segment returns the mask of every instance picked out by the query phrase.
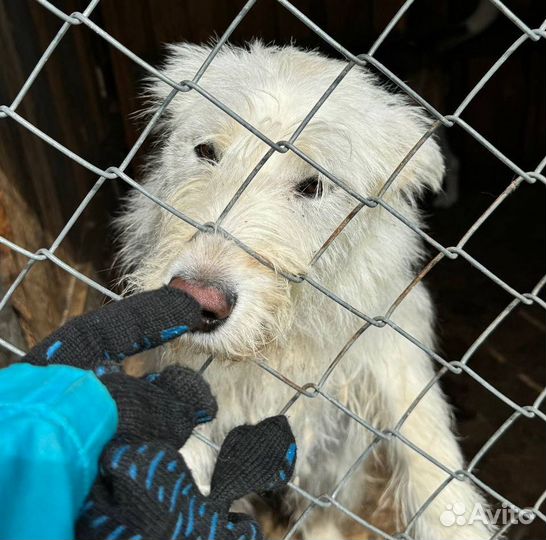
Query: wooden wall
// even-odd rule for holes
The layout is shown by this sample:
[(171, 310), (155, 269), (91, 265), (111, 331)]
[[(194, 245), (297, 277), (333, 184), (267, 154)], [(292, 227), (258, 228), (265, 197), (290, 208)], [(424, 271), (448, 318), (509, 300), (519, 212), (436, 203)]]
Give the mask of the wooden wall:
[[(20, 115), (69, 148), (99, 166), (106, 166), (124, 152), (120, 142), (121, 125), (115, 98), (104, 90), (95, 70), (104, 62), (110, 67), (109, 53), (92, 35), (80, 28), (73, 28), (65, 37), (17, 110)], [(3, 119), (0, 124), (0, 234), (31, 251), (50, 246), (95, 181), (94, 175), (59, 153), (11, 120)], [(0, 335), (24, 348), (47, 334), (69, 316), (82, 311), (85, 301), (85, 288), (73, 278), (49, 262), (41, 262), (35, 265), (13, 296), (9, 306), (1, 313)], [(0, 2), (0, 48), (2, 55), (0, 66), (0, 102), (10, 104), (41, 55), (61, 25), (60, 21), (48, 13), (34, 1)], [(115, 197), (113, 186), (107, 186), (59, 248), (57, 255), (83, 272), (96, 277), (95, 265), (108, 214)], [(0, 295), (4, 293), (25, 265), (28, 259), (0, 246)], [(65, 9), (76, 9), (78, 2), (63, 2)], [(118, 134), (116, 147), (109, 142), (117, 128)], [(0, 362), (7, 356), (0, 350)]]

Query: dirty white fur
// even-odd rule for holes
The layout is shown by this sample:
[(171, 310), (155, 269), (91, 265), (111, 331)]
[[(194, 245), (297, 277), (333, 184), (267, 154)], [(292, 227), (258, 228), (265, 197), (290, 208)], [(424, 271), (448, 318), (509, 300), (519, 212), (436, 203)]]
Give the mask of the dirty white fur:
[[(239, 295), (233, 313), (223, 326), (211, 334), (185, 336), (162, 357), (165, 362), (178, 362), (198, 368), (210, 352), (217, 358), (205, 373), (219, 402), (219, 417), (202, 431), (219, 444), (232, 427), (278, 413), (295, 392), (251, 361), (257, 357), (299, 385), (317, 381), (362, 321), (306, 283), (292, 284), (219, 235), (200, 233), (135, 191), (119, 224), (130, 289), (152, 289), (168, 282), (175, 275), (206, 280), (234, 290)], [(324, 194), (311, 200), (296, 196), (295, 186), (316, 171), (292, 153), (272, 155), (223, 221), (222, 227), (268, 260), (279, 271), (307, 274), (367, 315), (382, 315), (412, 279), (423, 252), (418, 236), (382, 208), (362, 209), (313, 267), (308, 266), (313, 255), (358, 202), (324, 178)], [(267, 151), (269, 147), (194, 91), (176, 95), (159, 124), (160, 143), (146, 171), (144, 185), (150, 192), (201, 223), (214, 222), (244, 180)], [(370, 72), (355, 67), (328, 99), (296, 142), (298, 147), (362, 195), (374, 196), (430, 124), (421, 110), (384, 88)], [(292, 47), (278, 48), (255, 43), (246, 48), (224, 47), (203, 76), (202, 86), (273, 140), (287, 139), (344, 66), (342, 62)], [(388, 327), (370, 328), (350, 347), (323, 389), (364, 421), (382, 430), (392, 429), (434, 374), (432, 360), (415, 345)], [(323, 397), (301, 397), (287, 413), (299, 446), (296, 483), (315, 496), (330, 492), (373, 439), (373, 434)], [(445, 472), (397, 439), (382, 443), (392, 472), (386, 496), (374, 502), (379, 510), (384, 500), (395, 500), (400, 529), (447, 477)], [(464, 467), (461, 453), (452, 430), (450, 410), (439, 387), (434, 385), (402, 424), (402, 436), (453, 471)], [(407, 164), (386, 194), (385, 200), (414, 223), (422, 223), (415, 199), (426, 189), (439, 190), (445, 168), (437, 142), (430, 139)], [(469, 511), (484, 499), (470, 483), (452, 479), (409, 530), (419, 540), (464, 540), (489, 538), (489, 531), (481, 524), (444, 527), (438, 518), (448, 504), (464, 503)], [(434, 347), (433, 308), (425, 287), (417, 285), (391, 317), (403, 329), (428, 347)], [(182, 43), (171, 47), (164, 73), (176, 81), (192, 78), (211, 49)], [(343, 513), (315, 510), (305, 522), (303, 533), (307, 539), (342, 537)], [(184, 451), (201, 483), (206, 483), (215, 456), (203, 443), (193, 438)], [(364, 463), (338, 498), (356, 513), (369, 484), (368, 467)], [(193, 148), (203, 142), (213, 143), (221, 160), (215, 165), (198, 159)], [(171, 90), (162, 82), (150, 84), (149, 93), (155, 105)], [(291, 494), (285, 504), (297, 517), (307, 502)]]

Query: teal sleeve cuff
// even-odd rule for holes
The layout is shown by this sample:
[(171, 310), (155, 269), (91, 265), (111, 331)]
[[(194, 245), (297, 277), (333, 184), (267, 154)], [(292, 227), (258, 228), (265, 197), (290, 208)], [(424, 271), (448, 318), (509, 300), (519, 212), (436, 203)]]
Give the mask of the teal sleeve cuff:
[(106, 388), (92, 372), (71, 367), (58, 365), (39, 367), (26, 364), (15, 364), (0, 371), (0, 475), (0, 539), (5, 540), (69, 540), (74, 538), (74, 525), (83, 503), (97, 475), (99, 458), (105, 445), (113, 436), (117, 428), (118, 416), (116, 405)]

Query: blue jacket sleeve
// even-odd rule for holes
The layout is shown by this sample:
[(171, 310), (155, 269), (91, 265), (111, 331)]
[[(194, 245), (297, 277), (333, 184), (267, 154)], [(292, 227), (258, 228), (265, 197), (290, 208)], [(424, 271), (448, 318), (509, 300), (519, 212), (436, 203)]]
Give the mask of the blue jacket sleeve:
[(15, 364), (0, 371), (0, 539), (5, 540), (70, 540), (74, 538), (74, 525), (82, 505), (97, 475), (99, 457), (105, 444), (112, 438), (117, 428), (118, 419), (116, 405), (105, 387), (92, 372), (66, 366), (37, 367), (27, 364)]

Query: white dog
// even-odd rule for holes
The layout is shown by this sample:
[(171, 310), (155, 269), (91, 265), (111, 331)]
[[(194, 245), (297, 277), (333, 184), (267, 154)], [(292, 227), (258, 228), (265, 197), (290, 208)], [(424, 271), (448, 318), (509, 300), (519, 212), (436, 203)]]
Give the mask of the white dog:
[[(122, 242), (121, 254), (128, 270), (129, 286), (134, 290), (151, 289), (169, 282), (193, 295), (202, 304), (211, 332), (185, 336), (164, 354), (163, 361), (180, 362), (198, 369), (211, 352), (216, 358), (205, 373), (219, 402), (219, 417), (202, 431), (217, 444), (234, 425), (254, 422), (281, 411), (295, 391), (256, 364), (256, 357), (299, 385), (316, 382), (363, 321), (308, 284), (289, 282), (279, 272), (308, 275), (368, 316), (382, 315), (411, 281), (424, 251), (418, 236), (382, 207), (362, 209), (312, 267), (312, 257), (358, 202), (292, 152), (273, 154), (223, 219), (220, 226), (266, 259), (274, 270), (262, 264), (220, 233), (201, 233), (135, 191), (119, 224)], [(147, 170), (144, 186), (153, 194), (200, 223), (215, 222), (243, 182), (270, 147), (196, 92), (179, 93), (167, 108), (160, 125), (160, 145)], [(403, 158), (424, 133), (430, 121), (404, 98), (388, 92), (371, 73), (355, 67), (334, 91), (295, 142), (300, 149), (363, 196), (375, 196)], [(287, 140), (318, 99), (344, 67), (346, 63), (292, 47), (278, 48), (256, 43), (247, 48), (223, 47), (201, 79), (201, 86), (274, 141)], [(359, 515), (365, 499), (368, 513), (380, 512), (389, 500), (396, 512), (395, 531), (403, 531), (412, 517), (450, 476), (414, 449), (414, 445), (452, 471), (463, 469), (463, 459), (451, 427), (451, 413), (440, 388), (434, 384), (402, 424), (401, 433), (410, 445), (395, 437), (379, 443), (336, 496), (339, 502)], [(432, 360), (422, 350), (390, 327), (370, 327), (347, 351), (328, 379), (323, 391), (377, 430), (392, 430), (434, 375)], [(374, 434), (322, 396), (300, 397), (287, 412), (299, 445), (295, 483), (316, 497), (330, 492), (373, 440)], [(476, 504), (486, 504), (471, 482), (452, 478), (436, 495), (407, 531), (419, 540), (465, 540), (490, 538), (491, 531), (482, 523), (443, 525), (439, 516), (454, 504), (464, 503), (468, 514)], [(445, 168), (437, 143), (430, 138), (405, 166), (383, 199), (414, 223), (422, 223), (415, 198), (426, 189), (439, 190)], [(426, 288), (418, 284), (396, 309), (391, 320), (428, 347), (434, 347), (433, 308)], [(192, 78), (211, 50), (207, 46), (173, 45), (163, 72), (176, 82)], [(309, 513), (300, 531), (305, 539), (341, 539), (347, 517), (334, 506)], [(183, 451), (201, 484), (207, 483), (216, 454), (194, 437)], [(389, 475), (384, 495), (370, 500), (379, 458)], [(290, 489), (284, 504), (295, 520), (309, 503)], [(156, 106), (172, 89), (161, 81), (149, 85)]]

